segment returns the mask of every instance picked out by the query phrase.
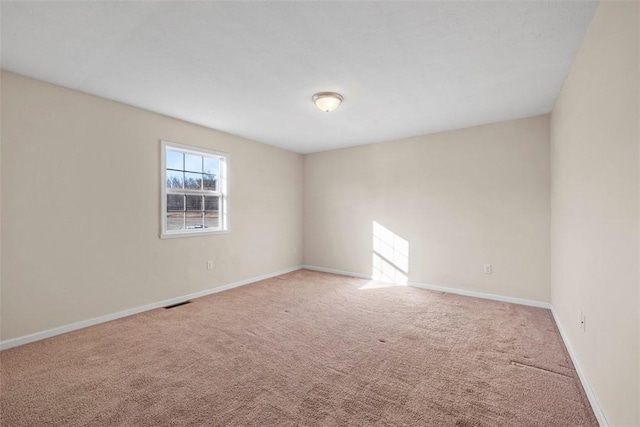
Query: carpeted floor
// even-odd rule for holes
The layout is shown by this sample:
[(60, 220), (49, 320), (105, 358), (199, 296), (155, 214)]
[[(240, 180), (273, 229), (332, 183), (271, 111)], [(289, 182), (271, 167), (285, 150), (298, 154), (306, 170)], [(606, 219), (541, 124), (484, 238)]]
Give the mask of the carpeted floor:
[(158, 309), (1, 352), (1, 426), (152, 426), (175, 425), (245, 426), (581, 426), (598, 425), (548, 310), (404, 287), (361, 289), (369, 281), (303, 270), (206, 297), (172, 309)]

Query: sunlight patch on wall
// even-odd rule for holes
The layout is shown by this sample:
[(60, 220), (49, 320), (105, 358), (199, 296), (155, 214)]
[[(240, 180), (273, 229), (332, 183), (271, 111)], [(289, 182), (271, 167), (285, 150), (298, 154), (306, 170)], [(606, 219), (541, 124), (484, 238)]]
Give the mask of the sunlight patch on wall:
[(385, 227), (374, 221), (373, 224), (373, 246), (372, 269), (372, 277), (374, 280), (407, 286), (408, 280), (409, 248), (408, 241), (402, 238)]

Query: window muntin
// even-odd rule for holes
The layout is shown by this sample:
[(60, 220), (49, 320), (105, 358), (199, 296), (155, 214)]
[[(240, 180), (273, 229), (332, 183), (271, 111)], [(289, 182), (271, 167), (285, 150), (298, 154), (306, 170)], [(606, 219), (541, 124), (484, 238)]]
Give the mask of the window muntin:
[(162, 141), (162, 172), (161, 193), (162, 201), (161, 224), (161, 237), (175, 237), (188, 235), (209, 234), (228, 231), (228, 168), (229, 158), (227, 154), (190, 146)]

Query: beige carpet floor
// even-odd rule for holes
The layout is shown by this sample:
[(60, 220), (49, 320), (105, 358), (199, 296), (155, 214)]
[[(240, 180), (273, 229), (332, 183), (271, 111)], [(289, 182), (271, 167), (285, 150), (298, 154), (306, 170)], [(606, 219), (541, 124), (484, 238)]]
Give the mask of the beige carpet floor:
[(582, 426), (597, 424), (549, 310), (403, 287), (361, 289), (369, 281), (303, 270), (206, 297), (172, 309), (158, 309), (1, 352), (1, 420), (3, 426), (156, 426), (173, 425), (256, 426)]

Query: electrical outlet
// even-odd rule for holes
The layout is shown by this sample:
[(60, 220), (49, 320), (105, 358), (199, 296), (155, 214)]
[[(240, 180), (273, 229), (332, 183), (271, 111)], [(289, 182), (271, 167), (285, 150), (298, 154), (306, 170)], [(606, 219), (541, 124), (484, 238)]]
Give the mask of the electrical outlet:
[(580, 326), (582, 331), (585, 332), (586, 332), (586, 314), (585, 316), (584, 312), (580, 311)]
[(207, 260), (206, 267), (207, 265), (207, 270), (212, 270), (213, 268), (213, 261), (209, 260), (208, 262)]
[(484, 273), (487, 274), (492, 274), (492, 265), (490, 264), (484, 264)]

